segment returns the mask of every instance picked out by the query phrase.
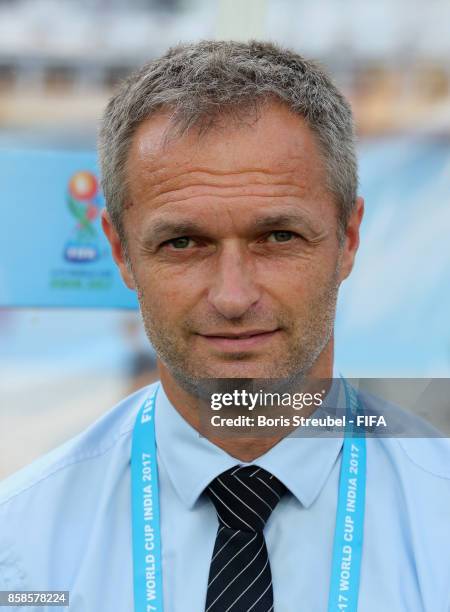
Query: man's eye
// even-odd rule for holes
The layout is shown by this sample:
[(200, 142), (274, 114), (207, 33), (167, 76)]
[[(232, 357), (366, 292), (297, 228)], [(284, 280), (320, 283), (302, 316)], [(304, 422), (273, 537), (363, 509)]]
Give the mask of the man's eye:
[(289, 231), (279, 230), (281, 231), (274, 231), (269, 235), (268, 240), (271, 242), (285, 242), (289, 241), (294, 237), (294, 233)]
[(182, 250), (187, 248), (187, 247), (191, 246), (192, 241), (193, 242), (191, 238), (184, 236), (167, 241), (165, 244), (169, 245), (173, 248), (178, 250)]

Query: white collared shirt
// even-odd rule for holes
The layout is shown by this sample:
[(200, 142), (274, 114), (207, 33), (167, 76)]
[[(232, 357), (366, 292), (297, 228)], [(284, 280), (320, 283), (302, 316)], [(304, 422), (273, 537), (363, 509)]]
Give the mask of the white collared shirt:
[[(130, 445), (135, 417), (145, 397), (153, 390), (153, 385), (128, 397), (83, 433), (0, 484), (0, 590), (70, 590), (71, 612), (132, 612), (133, 601), (130, 495)], [(450, 441), (445, 439), (373, 439), (367, 439), (367, 475), (366, 508), (359, 602), (360, 612), (450, 612)], [(287, 437), (252, 463), (273, 473), (289, 489), (268, 520), (265, 532), (273, 579), (275, 612), (326, 612), (328, 596), (342, 444), (342, 438), (297, 438)], [(156, 402), (156, 433), (160, 495), (164, 602), (164, 612), (201, 612), (204, 608), (209, 568), (217, 530), (217, 517), (211, 502), (202, 492), (211, 480), (239, 462), (196, 432), (175, 410), (161, 387)]]

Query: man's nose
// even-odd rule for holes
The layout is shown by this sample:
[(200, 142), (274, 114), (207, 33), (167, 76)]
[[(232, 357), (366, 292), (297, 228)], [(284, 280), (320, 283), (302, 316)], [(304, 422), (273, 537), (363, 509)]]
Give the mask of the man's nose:
[(217, 256), (216, 263), (212, 271), (212, 280), (208, 295), (209, 302), (221, 315), (228, 319), (236, 319), (242, 317), (250, 307), (257, 303), (260, 298), (260, 290), (256, 283), (254, 266), (250, 254), (245, 252), (245, 246), (233, 244), (228, 244), (221, 249)]

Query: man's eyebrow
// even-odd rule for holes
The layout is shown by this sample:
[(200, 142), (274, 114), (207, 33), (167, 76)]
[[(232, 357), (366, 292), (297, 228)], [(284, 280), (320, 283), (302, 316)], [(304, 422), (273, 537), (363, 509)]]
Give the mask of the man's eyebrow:
[(321, 228), (314, 224), (308, 216), (300, 212), (294, 212), (290, 213), (278, 213), (266, 215), (257, 219), (252, 226), (258, 231), (270, 230), (275, 228), (280, 229), (294, 226), (295, 225), (300, 225), (315, 234), (319, 232)]
[(143, 241), (146, 245), (162, 239), (175, 237), (196, 235), (201, 234), (202, 230), (201, 226), (192, 221), (180, 221), (156, 220), (147, 227), (144, 234)]

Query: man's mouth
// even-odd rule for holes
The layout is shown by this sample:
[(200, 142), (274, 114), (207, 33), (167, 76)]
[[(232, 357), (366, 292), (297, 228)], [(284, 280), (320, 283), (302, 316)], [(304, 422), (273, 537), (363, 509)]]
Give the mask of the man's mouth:
[(274, 338), (274, 336), (281, 330), (277, 329), (260, 329), (248, 330), (237, 332), (233, 332), (219, 331), (211, 333), (197, 334), (210, 345), (220, 350), (230, 352), (240, 352), (260, 347)]

